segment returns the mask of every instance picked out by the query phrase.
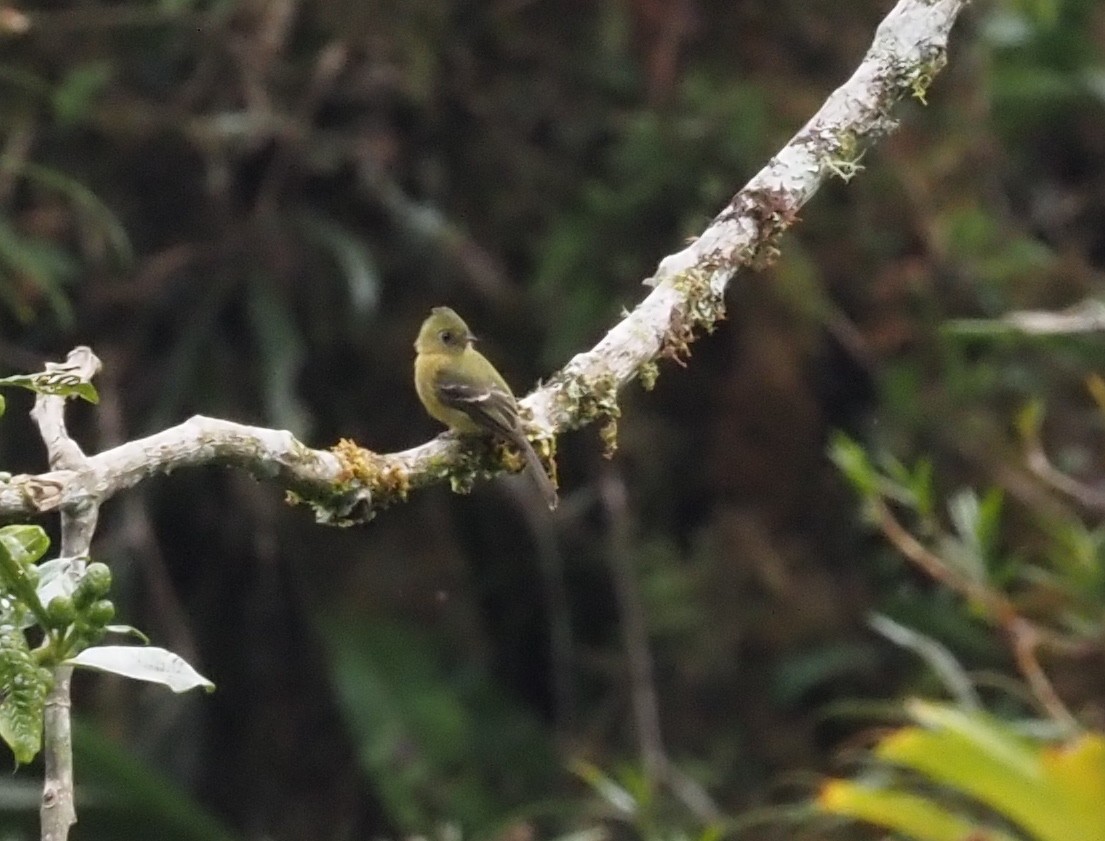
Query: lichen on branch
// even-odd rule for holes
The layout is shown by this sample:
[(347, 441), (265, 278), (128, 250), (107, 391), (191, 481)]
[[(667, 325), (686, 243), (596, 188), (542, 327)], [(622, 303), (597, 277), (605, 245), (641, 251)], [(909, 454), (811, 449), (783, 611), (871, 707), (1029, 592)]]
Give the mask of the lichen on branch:
[[(590, 350), (576, 355), (543, 385), (519, 402), (534, 438), (547, 442), (559, 433), (592, 423), (599, 423), (608, 453), (616, 446), (619, 390), (638, 377), (647, 389), (655, 383), (663, 358), (686, 363), (694, 340), (725, 316), (725, 290), (740, 268), (767, 266), (779, 252), (781, 235), (799, 220), (798, 212), (828, 178), (849, 179), (860, 173), (865, 148), (894, 129), (893, 108), (902, 97), (923, 101), (934, 77), (944, 65), (949, 32), (968, 0), (901, 0), (881, 23), (867, 53), (851, 77), (828, 97), (822, 107), (713, 219), (706, 229), (685, 248), (662, 259), (654, 275), (645, 282), (652, 290)], [(94, 505), (152, 475), (188, 465), (219, 463), (246, 469), (262, 480), (281, 483), (295, 500), (310, 502), (319, 521), (342, 524), (370, 519), (375, 510), (405, 499), (409, 491), (447, 479), (463, 488), (479, 477), (511, 466), (492, 452), (482, 453), (455, 436), (443, 435), (418, 447), (385, 456), (344, 443), (332, 450), (313, 450), (286, 432), (197, 417), (160, 433), (86, 458), (78, 471), (63, 463), (41, 476), (15, 476), (0, 482), (0, 518), (71, 508), (83, 500)]]

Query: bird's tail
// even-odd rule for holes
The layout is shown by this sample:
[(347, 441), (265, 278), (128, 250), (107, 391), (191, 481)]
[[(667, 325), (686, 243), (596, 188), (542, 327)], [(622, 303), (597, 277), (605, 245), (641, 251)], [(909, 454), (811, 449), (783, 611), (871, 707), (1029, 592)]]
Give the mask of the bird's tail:
[(550, 509), (555, 509), (558, 504), (558, 496), (557, 491), (535, 451), (529, 441), (523, 435), (518, 435), (518, 443), (525, 457), (529, 469), (536, 481), (545, 501)]

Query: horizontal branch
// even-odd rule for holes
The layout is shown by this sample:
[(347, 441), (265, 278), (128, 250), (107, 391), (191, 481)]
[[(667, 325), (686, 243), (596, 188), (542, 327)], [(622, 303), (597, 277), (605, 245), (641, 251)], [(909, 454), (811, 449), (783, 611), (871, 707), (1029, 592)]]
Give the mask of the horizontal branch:
[[(658, 359), (684, 359), (694, 338), (724, 318), (724, 291), (740, 267), (767, 265), (777, 253), (778, 237), (798, 219), (798, 212), (828, 177), (850, 178), (863, 168), (859, 162), (868, 144), (896, 127), (889, 115), (894, 104), (907, 95), (923, 101), (925, 90), (944, 63), (949, 30), (968, 0), (901, 0), (879, 26), (869, 51), (851, 78), (834, 92), (814, 116), (727, 205), (691, 245), (661, 261), (654, 276), (646, 281), (653, 290), (591, 350), (577, 355), (545, 384), (520, 402), (538, 439), (597, 421), (612, 423), (618, 415), (617, 393), (639, 375), (647, 387), (655, 377)], [(330, 451), (311, 450), (288, 433), (196, 416), (181, 425), (90, 457), (83, 471), (57, 470), (37, 476), (17, 476), (0, 486), (0, 517), (48, 511), (86, 501), (100, 502), (151, 475), (190, 465), (219, 464), (245, 468), (263, 480), (280, 482), (297, 497), (311, 503), (323, 522), (349, 522), (369, 518), (373, 511), (405, 496), (408, 490), (448, 478), (462, 486), (498, 467), (496, 462), (446, 434), (413, 449), (389, 455), (376, 454), (344, 442)]]
[(152, 435), (129, 442), (87, 458), (83, 470), (58, 470), (34, 476), (21, 474), (0, 485), (0, 515), (30, 514), (77, 507), (89, 501), (102, 501), (153, 476), (188, 466), (217, 465), (246, 469), (259, 479), (276, 482), (307, 498), (333, 495), (336, 507), (347, 506), (346, 514), (371, 499), (368, 487), (341, 493), (334, 489), (341, 483), (342, 463), (336, 453), (309, 449), (289, 432), (247, 425), (196, 415), (185, 422)]

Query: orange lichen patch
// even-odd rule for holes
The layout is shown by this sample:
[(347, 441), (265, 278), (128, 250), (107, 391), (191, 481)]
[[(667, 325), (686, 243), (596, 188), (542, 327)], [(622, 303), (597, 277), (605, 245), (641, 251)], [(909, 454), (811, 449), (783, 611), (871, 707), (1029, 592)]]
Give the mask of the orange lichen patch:
[(377, 465), (373, 463), (379, 458), (375, 453), (359, 446), (352, 440), (344, 438), (331, 448), (331, 452), (338, 457), (341, 464), (341, 469), (338, 475), (338, 482), (344, 484), (356, 481), (366, 484), (371, 483), (377, 474)]
[(391, 461), (368, 449), (361, 447), (349, 439), (342, 439), (330, 449), (338, 459), (341, 465), (337, 480), (339, 484), (347, 485), (356, 482), (368, 487), (372, 491), (375, 500), (374, 507), (383, 507), (395, 499), (406, 499), (410, 489), (410, 477), (406, 468), (400, 464)]

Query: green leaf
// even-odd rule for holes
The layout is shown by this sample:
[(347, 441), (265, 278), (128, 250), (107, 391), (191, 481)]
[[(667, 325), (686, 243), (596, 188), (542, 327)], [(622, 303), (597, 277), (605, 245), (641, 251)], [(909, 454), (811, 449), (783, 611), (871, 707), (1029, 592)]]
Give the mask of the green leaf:
[(472, 837), (488, 836), (503, 814), (552, 785), (557, 766), (544, 730), (479, 668), (453, 666), (435, 641), (421, 629), (354, 613), (337, 612), (330, 606), (313, 614), (331, 661), (330, 676), (363, 770), (370, 776), (391, 823), (403, 835), (426, 832), (444, 820), (458, 823)]
[(829, 457), (860, 494), (865, 497), (878, 496), (879, 476), (863, 447), (853, 439), (842, 432), (835, 432), (832, 437), (829, 450)]
[[(168, 778), (164, 765), (140, 760), (141, 746), (128, 750), (115, 735), (111, 735), (77, 717), (73, 723), (74, 752), (78, 778), (95, 787), (95, 794), (78, 803), (81, 831), (78, 836), (84, 839), (119, 839), (139, 835), (164, 841), (242, 841), (192, 798), (183, 782)], [(10, 809), (6, 812), (0, 811), (0, 825), (9, 819)], [(29, 833), (15, 838), (36, 838), (37, 834)]]
[(1015, 841), (1014, 837), (998, 830), (986, 829), (930, 799), (899, 790), (867, 786), (847, 780), (835, 779), (823, 786), (816, 802), (823, 811), (860, 820), (892, 830), (916, 841), (963, 841), (968, 838), (982, 841)]
[(963, 707), (970, 709), (981, 709), (981, 701), (966, 671), (946, 645), (934, 638), (882, 614), (872, 614), (868, 621), (870, 627), (895, 644), (913, 651), (924, 660)]
[(78, 397), (94, 405), (99, 402), (98, 392), (91, 383), (80, 379), (76, 374), (62, 370), (43, 372), (31, 375), (15, 375), (0, 379), (0, 386), (14, 386), (24, 388), (36, 393), (67, 398)]
[(584, 760), (576, 760), (571, 767), (571, 771), (588, 785), (600, 799), (615, 810), (629, 816), (637, 815), (640, 808), (637, 798), (627, 789), (595, 765)]
[(1044, 417), (1044, 406), (1039, 400), (1034, 400), (1025, 404), (1015, 417), (1015, 426), (1023, 441), (1030, 443), (1038, 441)]
[(1076, 518), (1064, 518), (1045, 523), (1049, 541), (1045, 549), (1048, 561), (1061, 577), (1063, 587), (1073, 593), (1078, 601), (1085, 602), (1088, 610), (1097, 613), (1105, 596), (1105, 529), (1099, 527), (1092, 530)]
[(70, 665), (116, 674), (134, 679), (160, 684), (178, 693), (197, 688), (213, 691), (216, 685), (198, 673), (180, 656), (159, 647), (116, 646), (97, 646), (86, 649), (65, 662)]
[(960, 538), (970, 543), (974, 544), (974, 537), (977, 526), (979, 511), (979, 502), (977, 496), (972, 489), (966, 488), (958, 491), (951, 496), (948, 505), (949, 516), (956, 531)]
[(297, 328), (291, 303), (283, 297), (268, 279), (258, 278), (249, 288), (247, 303), (251, 329), (259, 345), (258, 363), (268, 418), (276, 425), (289, 430), (298, 437), (304, 437), (308, 431), (310, 415), (297, 396), (296, 386), (305, 353), (303, 339)]
[[(35, 577), (39, 571), (31, 565), (48, 549), (49, 541), (41, 527), (26, 525), (13, 525), (0, 528), (0, 596), (5, 592), (11, 593), (19, 603), (30, 609), (41, 623), (46, 624), (46, 611), (37, 595)], [(19, 613), (10, 606), (4, 613)]]
[(875, 752), (880, 759), (912, 769), (985, 804), (1030, 832), (1038, 841), (1105, 841), (1105, 811), (1099, 805), (1105, 802), (1105, 786), (1093, 780), (1105, 780), (1105, 750), (1078, 755), (1082, 764), (1099, 763), (1096, 777), (1089, 777), (1090, 792), (1071, 784), (1069, 766), (1059, 762), (1061, 773), (1049, 768), (1048, 750), (1025, 738), (987, 714), (966, 712), (951, 706), (917, 701), (910, 704), (908, 710), (921, 727), (903, 728), (881, 741)]
[(1045, 776), (1066, 792), (1068, 799), (1084, 812), (1100, 814), (1101, 805), (1105, 800), (1105, 734), (1090, 732), (1083, 735), (1069, 745), (1044, 748), (1041, 758)]
[[(901, 727), (879, 741), (873, 752), (880, 761), (922, 775), (924, 782), (904, 774), (899, 787), (884, 785), (885, 773), (868, 784), (835, 779), (822, 788), (816, 804), (822, 811), (872, 822), (919, 841), (959, 841), (966, 838), (1005, 839), (1010, 836), (993, 829), (974, 826), (964, 809), (974, 813), (980, 804), (1022, 830), (1034, 841), (1105, 841), (1105, 734), (1091, 732), (1058, 746), (1031, 739), (990, 715), (948, 704), (913, 701), (906, 708), (918, 726)], [(920, 794), (903, 789), (906, 780), (920, 789)]]
[(37, 525), (11, 525), (0, 528), (0, 543), (15, 561), (23, 565), (33, 564), (39, 560), (48, 550), (50, 543), (49, 538), (44, 530)]
[(923, 459), (912, 470), (898, 459), (888, 454), (880, 454), (876, 466), (886, 474), (878, 476), (878, 490), (880, 494), (912, 508), (925, 515), (931, 515), (933, 502), (932, 475), (931, 463)]
[[(14, 276), (24, 283), (33, 286), (50, 305), (54, 313), (62, 322), (69, 323), (72, 319), (72, 308), (64, 287), (78, 275), (79, 266), (73, 255), (53, 241), (45, 238), (29, 236), (17, 230), (0, 217), (0, 279), (6, 275)], [(27, 303), (25, 297), (9, 291), (7, 295), (9, 307), (20, 320), (27, 321), (33, 317), (35, 311)]]
[(1000, 532), (1001, 518), (1004, 501), (1004, 491), (999, 487), (995, 487), (987, 491), (980, 503), (978, 524), (976, 530), (980, 547), (990, 553), (996, 549), (997, 539)]
[(85, 119), (95, 105), (95, 101), (103, 92), (111, 80), (112, 74), (112, 65), (106, 61), (94, 61), (76, 65), (65, 77), (53, 92), (52, 101), (55, 115), (59, 124), (64, 125), (77, 123)]
[(133, 262), (133, 250), (126, 230), (118, 218), (102, 200), (89, 188), (65, 173), (27, 161), (15, 162), (9, 161), (9, 168), (24, 178), (43, 185), (60, 193), (89, 221), (96, 225), (118, 262), (125, 267)]
[(319, 214), (303, 213), (296, 217), (307, 238), (328, 252), (345, 281), (353, 314), (358, 317), (367, 317), (377, 310), (382, 285), (378, 267), (367, 245), (360, 236), (332, 219)]
[(925, 519), (931, 518), (935, 512), (936, 500), (933, 482), (933, 468), (931, 460), (925, 458), (918, 461), (913, 472), (909, 486), (912, 492), (918, 514)]
[(971, 490), (963, 490), (955, 494), (949, 502), (949, 513), (959, 536), (980, 559), (988, 559), (992, 557), (997, 547), (1004, 496), (1000, 488), (993, 488), (981, 499)]
[(0, 736), (12, 751), (18, 764), (28, 764), (41, 749), (45, 701), (50, 682), (44, 678), (43, 671), (35, 662), (22, 632), (9, 628), (0, 632)]
[(985, 580), (986, 558), (984, 550), (979, 541), (980, 503), (978, 497), (972, 489), (962, 489), (951, 496), (948, 505), (949, 515), (956, 533), (956, 537), (946, 536), (941, 539), (938, 550), (948, 561), (973, 580), (980, 581)]

